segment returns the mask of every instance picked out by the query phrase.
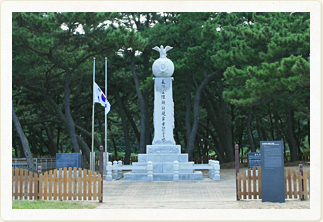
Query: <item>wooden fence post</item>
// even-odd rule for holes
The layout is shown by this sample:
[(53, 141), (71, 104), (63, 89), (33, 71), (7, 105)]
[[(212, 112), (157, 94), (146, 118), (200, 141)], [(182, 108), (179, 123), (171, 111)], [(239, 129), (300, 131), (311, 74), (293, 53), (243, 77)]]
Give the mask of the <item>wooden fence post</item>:
[(38, 172), (37, 170), (38, 174), (37, 187), (37, 200), (39, 200), (39, 176), (42, 172), (42, 167), (40, 166), (38, 166)]
[[(236, 196), (237, 200), (239, 200), (238, 191), (238, 178), (237, 178), (239, 171), (239, 146), (237, 143), (235, 146), (235, 157), (236, 173)], [(244, 188), (245, 190), (245, 187)]]
[(298, 193), (301, 193), (300, 198), (302, 200), (304, 200), (304, 187), (303, 172), (303, 165), (301, 164), (299, 164), (299, 173), (301, 176), (302, 178), (300, 182), (299, 180), (299, 190), (300, 192)]
[(102, 178), (101, 181), (101, 199), (99, 201), (101, 204), (103, 200), (103, 163), (104, 165), (103, 160), (103, 147), (101, 144), (100, 149), (100, 173)]

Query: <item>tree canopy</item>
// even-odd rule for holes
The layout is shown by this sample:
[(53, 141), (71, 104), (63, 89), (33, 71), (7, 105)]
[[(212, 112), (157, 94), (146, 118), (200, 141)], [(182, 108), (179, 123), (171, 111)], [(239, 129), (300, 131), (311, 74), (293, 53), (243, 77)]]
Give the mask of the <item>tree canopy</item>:
[[(176, 143), (182, 145), (182, 152), (188, 152), (190, 160), (203, 155), (214, 154), (221, 163), (234, 161), (234, 144), (239, 144), (243, 153), (259, 149), (259, 141), (268, 140), (284, 140), (285, 153), (290, 153), (292, 161), (296, 161), (305, 152), (309, 151), (310, 127), (310, 14), (302, 12), (245, 13), (177, 12), (164, 13), (148, 12), (106, 13), (53, 12), (13, 13), (12, 34), (12, 56), (13, 60), (12, 89), (13, 108), (17, 117), (13, 125), (22, 127), (19, 133), (13, 126), (13, 156), (25, 156), (24, 145), (20, 138), (22, 131), (26, 138), (31, 154), (55, 156), (57, 152), (82, 152), (89, 161), (91, 137), (93, 58), (96, 57), (96, 81), (104, 92), (104, 64), (106, 56), (108, 65), (108, 76), (107, 97), (111, 104), (111, 110), (108, 116), (108, 151), (125, 157), (125, 163), (129, 164), (130, 153), (144, 153), (146, 145), (151, 144), (153, 136), (153, 82), (152, 65), (159, 55), (151, 49), (155, 46), (168, 45), (175, 48), (167, 53), (175, 66), (173, 89), (175, 109), (175, 126), (174, 135)], [(95, 106), (95, 152), (104, 142), (104, 108)]]

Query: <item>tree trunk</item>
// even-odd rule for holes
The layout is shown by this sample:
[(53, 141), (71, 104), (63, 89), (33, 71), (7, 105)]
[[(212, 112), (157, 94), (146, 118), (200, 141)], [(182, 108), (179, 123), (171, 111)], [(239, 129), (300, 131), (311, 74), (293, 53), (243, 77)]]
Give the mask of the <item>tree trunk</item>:
[(239, 154), (240, 152), (242, 156), (243, 154), (243, 147), (242, 143), (244, 128), (244, 123), (242, 119), (241, 120), (241, 125), (240, 130), (241, 128), (239, 136), (239, 143), (238, 141), (239, 147)]
[[(150, 132), (150, 117), (151, 113), (149, 111), (149, 106), (148, 108), (149, 103), (150, 89), (146, 89), (143, 93), (145, 108), (146, 117), (145, 120), (145, 148), (147, 144), (152, 144), (152, 136)], [(146, 79), (151, 73), (149, 65), (149, 59), (150, 59), (149, 55), (151, 51), (151, 50), (146, 47), (143, 52), (143, 72)], [(149, 28), (150, 17), (148, 12), (146, 16), (147, 19), (145, 25), (145, 29)]]
[(33, 129), (33, 126), (29, 127), (28, 128), (29, 134), (29, 138), (31, 138), (30, 145), (31, 154), (32, 153), (36, 153), (36, 142), (34, 133), (32, 133)]
[[(221, 163), (223, 163), (225, 162), (224, 155), (224, 151), (221, 143), (217, 138), (211, 129), (204, 124), (203, 123), (199, 123), (200, 125), (204, 127), (204, 129), (208, 131), (209, 132), (211, 136), (213, 141), (212, 145), (212, 146), (210, 145), (211, 143), (209, 139), (206, 140), (208, 140), (207, 142), (212, 148), (216, 153), (220, 161), (221, 158)], [(217, 144), (218, 148), (216, 148), (213, 144)], [(206, 137), (200, 136), (201, 137), (204, 139)]]
[(12, 119), (18, 134), (22, 143), (22, 145), (26, 159), (28, 168), (29, 171), (36, 172), (36, 167), (33, 161), (32, 155), (30, 151), (29, 143), (22, 129), (20, 122), (15, 113), (13, 103), (12, 104)]
[(264, 138), (263, 140), (262, 135), (259, 128), (258, 118), (256, 114), (255, 116), (256, 122), (256, 128), (259, 140), (262, 141), (264, 141)]
[[(92, 138), (92, 133), (89, 132), (84, 129), (76, 124), (75, 125), (76, 129), (77, 129), (79, 130), (87, 136), (89, 137), (87, 138)], [(100, 141), (95, 137), (94, 136), (94, 141), (96, 144), (98, 148), (101, 144), (102, 145)]]
[(58, 153), (60, 141), (60, 133), (61, 129), (59, 126), (57, 129), (57, 136), (56, 147)]
[(298, 151), (298, 155), (300, 162), (302, 159), (303, 153), (300, 148), (300, 141), (301, 143), (300, 137), (301, 131), (300, 122), (298, 119), (298, 134), (297, 141)]
[(149, 90), (146, 90), (143, 95), (144, 97), (145, 103), (144, 101), (145, 107), (145, 111), (146, 115), (145, 122), (145, 148), (147, 144), (152, 144), (152, 139), (150, 131), (150, 116), (148, 111), (149, 97)]
[[(60, 119), (66, 130), (69, 134), (71, 137), (69, 130), (68, 131), (69, 125), (66, 116), (63, 114), (59, 107), (56, 103), (52, 98), (52, 97), (48, 95), (46, 91), (42, 91), (42, 94), (44, 97), (49, 103), (52, 106), (58, 117)], [(82, 149), (83, 154), (84, 154), (89, 161), (90, 158), (90, 154), (89, 156), (90, 148), (88, 151)], [(90, 134), (91, 138), (93, 136), (83, 129), (84, 128), (79, 127), (79, 128), (82, 132), (87, 133), (88, 137)], [(97, 138), (95, 138), (95, 142), (97, 142), (97, 146), (100, 146), (100, 143), (99, 143)], [(75, 132), (74, 130), (74, 135), (76, 136)], [(63, 150), (60, 151), (63, 153)], [(77, 141), (77, 137), (75, 137), (76, 139)], [(74, 151), (76, 154), (75, 150), (74, 148)], [(76, 153), (80, 153), (79, 151)], [(85, 147), (84, 145), (83, 148)]]
[(38, 137), (40, 141), (39, 152), (38, 152), (40, 156), (43, 156), (44, 154), (44, 149), (42, 148), (46, 147), (46, 144), (43, 138), (43, 128), (41, 128), (39, 132), (37, 132)]
[(81, 148), (82, 152), (82, 156), (83, 154), (86, 158), (89, 164), (90, 162), (90, 149), (86, 143), (80, 136), (76, 135), (77, 140), (80, 148)]
[(255, 150), (252, 136), (251, 127), (251, 121), (252, 107), (250, 106), (249, 108), (247, 122), (247, 133), (249, 141), (250, 148), (251, 152), (255, 152)]
[(223, 90), (223, 83), (220, 76), (218, 76), (217, 79), (218, 90), (220, 97), (219, 99), (220, 103), (220, 110), (221, 116), (223, 123), (224, 130), (225, 134), (225, 148), (227, 156), (227, 158), (229, 162), (233, 162), (234, 160), (234, 150), (233, 137), (231, 129), (231, 124), (230, 120), (228, 116), (227, 108), (227, 104), (224, 100), (222, 96)]
[[(209, 132), (214, 142), (214, 143), (218, 143), (219, 150), (218, 148), (218, 150), (221, 156), (224, 157), (224, 148), (223, 144), (225, 139), (225, 135), (222, 129), (219, 124), (221, 117), (220, 118), (219, 106), (217, 106), (217, 102), (214, 100), (212, 100), (212, 97), (205, 95), (210, 95), (207, 88), (205, 88), (206, 93), (207, 94), (203, 93), (202, 100), (206, 109), (208, 118), (211, 122), (218, 136), (218, 140), (212, 131), (210, 129)], [(216, 121), (215, 117), (216, 115), (216, 117), (218, 121)], [(201, 123), (201, 126), (202, 124), (205, 128), (204, 124)], [(223, 157), (223, 161), (225, 162), (225, 160)], [(212, 108), (213, 106), (213, 110)], [(215, 115), (214, 113), (215, 111)]]
[(71, 75), (70, 71), (66, 71), (65, 82), (64, 88), (65, 88), (64, 100), (65, 116), (68, 124), (68, 128), (67, 129), (70, 136), (72, 145), (74, 150), (74, 153), (80, 153), (80, 150), (77, 141), (75, 132), (75, 128), (73, 119), (71, 115), (70, 106), (70, 89), (69, 84)]
[(194, 145), (195, 137), (197, 133), (198, 126), (199, 120), (199, 108), (200, 98), (203, 90), (208, 83), (215, 77), (216, 77), (217, 73), (213, 73), (205, 77), (205, 78), (202, 83), (198, 88), (196, 93), (194, 102), (193, 113), (194, 119), (193, 124), (186, 151), (188, 153), (189, 159), (190, 160), (192, 159), (193, 155)]
[(121, 101), (124, 112), (126, 115), (130, 124), (131, 125), (137, 139), (139, 144), (140, 144), (140, 134), (136, 125), (126, 105), (122, 99), (121, 97)]
[(130, 148), (129, 132), (128, 127), (126, 122), (126, 118), (123, 111), (123, 108), (121, 100), (119, 93), (120, 92), (115, 89), (114, 88), (114, 93), (119, 110), (119, 112), (121, 119), (122, 122), (124, 135), (125, 143), (126, 150), (125, 151), (124, 164), (126, 165), (130, 165), (131, 147)]
[(20, 139), (16, 142), (18, 143), (19, 151), (19, 158), (25, 158), (24, 150), (22, 144), (22, 143)]
[(219, 151), (213, 144), (213, 143), (210, 142), (209, 139), (206, 138), (201, 136), (202, 135), (199, 135), (212, 149), (216, 152), (217, 156), (218, 159), (220, 163), (224, 163), (224, 159), (222, 155)]
[(277, 139), (275, 140), (280, 140), (278, 141), (282, 140), (282, 138), (279, 126), (279, 117), (277, 112), (274, 113), (275, 124), (277, 136)]
[(188, 144), (191, 132), (191, 100), (192, 82), (192, 77), (190, 73), (188, 73), (187, 76), (187, 87), (185, 100), (186, 108), (185, 119), (185, 123), (187, 134), (187, 141), (186, 143)]
[(175, 134), (176, 141), (178, 141), (177, 144), (180, 144), (180, 140), (181, 142), (179, 135), (178, 130), (174, 130), (174, 134)]
[(56, 156), (57, 150), (53, 140), (53, 137), (48, 127), (48, 125), (47, 127), (44, 123), (44, 127), (47, 135), (48, 141), (48, 149), (51, 156), (54, 157)]
[(261, 133), (261, 137), (262, 141), (267, 141), (267, 136), (265, 130), (262, 125), (262, 121), (260, 117), (256, 122), (257, 122), (257, 130), (258, 128), (260, 135)]
[[(116, 143), (113, 136), (111, 136), (111, 139), (113, 143), (115, 155), (115, 160), (117, 158), (118, 154), (117, 155), (117, 150)], [(109, 124), (108, 123), (108, 128), (110, 131), (111, 133), (111, 128)]]
[(100, 145), (104, 144), (105, 138), (105, 134), (104, 136), (105, 131), (102, 126), (103, 124), (100, 117), (98, 118), (97, 118), (99, 123), (98, 126), (99, 126), (99, 130), (101, 138), (101, 140)]
[(290, 152), (291, 158), (291, 162), (297, 161), (297, 143), (294, 135), (293, 128), (292, 111), (289, 105), (286, 105), (286, 109), (287, 123), (287, 130), (289, 145)]
[(141, 125), (140, 144), (140, 153), (145, 153), (146, 151), (146, 139), (145, 141), (146, 135), (146, 117), (147, 119), (146, 107), (145, 103), (144, 98), (141, 91), (140, 90), (139, 86), (139, 82), (135, 69), (135, 56), (136, 55), (132, 54), (131, 64), (131, 68), (134, 80), (136, 90), (139, 102), (141, 113)]
[(270, 128), (272, 141), (275, 141), (274, 132), (274, 127), (272, 117), (272, 113), (270, 107), (270, 102), (268, 105), (268, 109), (270, 120)]
[(18, 158), (18, 151), (17, 144), (15, 140), (13, 140), (12, 143), (14, 149), (15, 157)]

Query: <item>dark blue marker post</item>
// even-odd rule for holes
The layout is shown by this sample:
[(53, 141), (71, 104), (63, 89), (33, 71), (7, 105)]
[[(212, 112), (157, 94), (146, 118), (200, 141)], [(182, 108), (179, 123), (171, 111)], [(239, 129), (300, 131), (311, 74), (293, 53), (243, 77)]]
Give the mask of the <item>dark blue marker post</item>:
[(103, 161), (103, 147), (101, 144), (100, 149), (100, 168), (99, 170), (102, 178), (101, 179), (101, 199), (99, 201), (101, 204), (103, 200), (103, 166), (104, 168)]
[(284, 172), (284, 164), (283, 145), (283, 141), (260, 141), (261, 157), (261, 175), (262, 197), (262, 202), (285, 202), (285, 195)]

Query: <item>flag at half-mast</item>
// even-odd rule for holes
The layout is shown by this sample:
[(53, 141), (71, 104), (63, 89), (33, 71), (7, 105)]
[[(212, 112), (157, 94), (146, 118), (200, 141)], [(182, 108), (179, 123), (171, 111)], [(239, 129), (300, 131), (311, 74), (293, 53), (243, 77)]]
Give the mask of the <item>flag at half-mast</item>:
[(96, 103), (100, 103), (104, 108), (105, 106), (105, 114), (108, 114), (110, 110), (111, 106), (105, 95), (98, 85), (96, 84), (98, 83), (95, 83), (94, 90), (93, 102)]

